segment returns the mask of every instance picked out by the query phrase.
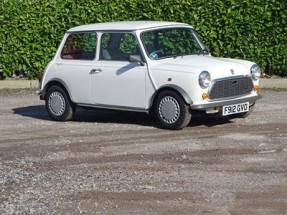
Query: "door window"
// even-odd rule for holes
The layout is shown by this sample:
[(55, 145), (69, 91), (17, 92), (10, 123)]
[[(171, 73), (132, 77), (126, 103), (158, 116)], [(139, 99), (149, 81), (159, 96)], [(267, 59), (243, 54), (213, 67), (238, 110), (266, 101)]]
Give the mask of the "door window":
[(84, 60), (92, 60), (94, 59), (96, 54), (97, 36), (95, 32), (90, 32), (86, 33), (81, 33), (73, 34), (69, 35), (62, 50), (61, 54), (61, 58), (63, 59)]
[(111, 60), (128, 61), (130, 55), (140, 55), (139, 47), (136, 39), (133, 33), (105, 33), (102, 35), (101, 42), (101, 52), (100, 59), (103, 60)]

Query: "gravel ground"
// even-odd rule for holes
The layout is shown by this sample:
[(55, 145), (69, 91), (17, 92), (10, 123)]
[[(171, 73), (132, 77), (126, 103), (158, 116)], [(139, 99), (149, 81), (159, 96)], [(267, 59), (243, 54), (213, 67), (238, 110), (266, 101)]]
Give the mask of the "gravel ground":
[(172, 131), (159, 129), (155, 120), (147, 115), (138, 113), (86, 110), (78, 109), (74, 120), (66, 123), (51, 121), (42, 102), (33, 90), (0, 90), (0, 214), (174, 214), (218, 214), (222, 215), (271, 214), (287, 214), (287, 200), (287, 91), (262, 90), (263, 99), (258, 102), (253, 113), (247, 119), (237, 119), (231, 122), (223, 119), (194, 118), (188, 127), (180, 131)]

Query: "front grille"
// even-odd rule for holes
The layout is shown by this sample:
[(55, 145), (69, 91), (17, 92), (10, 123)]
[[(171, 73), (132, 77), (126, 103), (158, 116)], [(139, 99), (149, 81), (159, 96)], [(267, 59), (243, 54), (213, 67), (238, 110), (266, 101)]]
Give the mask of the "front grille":
[(236, 97), (248, 94), (253, 90), (253, 83), (251, 77), (235, 77), (237, 78), (219, 80), (215, 80), (210, 90), (209, 97), (211, 100), (232, 97)]

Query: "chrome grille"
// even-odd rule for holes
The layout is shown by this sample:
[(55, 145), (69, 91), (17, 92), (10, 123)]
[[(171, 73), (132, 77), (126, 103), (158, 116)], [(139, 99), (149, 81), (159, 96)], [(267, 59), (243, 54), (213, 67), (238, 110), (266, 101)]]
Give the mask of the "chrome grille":
[(209, 95), (209, 97), (211, 100), (231, 97), (235, 97), (245, 95), (251, 93), (251, 92), (253, 88), (253, 83), (251, 77), (234, 77), (236, 78), (229, 79), (215, 80), (215, 81), (211, 87)]

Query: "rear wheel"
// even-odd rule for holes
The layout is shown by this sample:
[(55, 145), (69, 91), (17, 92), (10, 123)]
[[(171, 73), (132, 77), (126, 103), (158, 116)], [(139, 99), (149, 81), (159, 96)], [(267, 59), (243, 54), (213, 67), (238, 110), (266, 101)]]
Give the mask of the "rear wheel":
[(189, 106), (185, 103), (181, 96), (180, 96), (176, 93), (172, 91), (162, 91), (158, 96), (155, 102), (155, 113), (158, 120), (162, 127), (168, 129), (172, 129), (176, 130), (181, 129), (187, 126), (190, 121), (191, 117), (191, 114), (189, 110)]
[(75, 106), (70, 100), (66, 92), (59, 86), (53, 86), (49, 88), (49, 89), (46, 96), (46, 108), (49, 114), (54, 120), (61, 121), (66, 121), (71, 119), (72, 118), (75, 111)]

